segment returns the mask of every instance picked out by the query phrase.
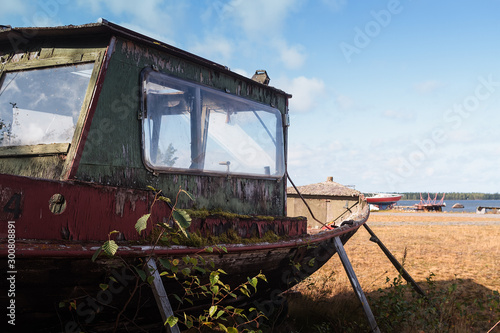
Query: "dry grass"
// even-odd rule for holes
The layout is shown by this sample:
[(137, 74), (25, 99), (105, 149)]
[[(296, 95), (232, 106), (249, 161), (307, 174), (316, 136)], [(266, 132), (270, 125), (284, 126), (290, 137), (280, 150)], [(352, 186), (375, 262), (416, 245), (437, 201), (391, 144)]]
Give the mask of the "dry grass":
[[(465, 225), (439, 225), (433, 224), (411, 225), (389, 224), (385, 226), (377, 226), (377, 221), (392, 222), (416, 221), (435, 222), (466, 221), (471, 221), (471, 217), (462, 217), (458, 214), (434, 213), (430, 216), (411, 216), (395, 213), (390, 216), (380, 216), (373, 213), (368, 222), (371, 228), (399, 261), (407, 251), (405, 268), (416, 281), (426, 288), (426, 280), (433, 273), (437, 288), (445, 290), (456, 284), (457, 289), (453, 293), (453, 300), (458, 303), (471, 304), (476, 300), (475, 308), (455, 320), (453, 332), (485, 332), (500, 319), (500, 306), (488, 307), (485, 300), (493, 295), (493, 291), (500, 291), (500, 225), (496, 224), (483, 226)], [(307, 318), (309, 329), (312, 322), (317, 324), (319, 320), (340, 324), (355, 320), (361, 322), (365, 321), (358, 302), (353, 293), (349, 281), (338, 256), (334, 256), (322, 269), (294, 289), (302, 294), (297, 300), (291, 300), (291, 317), (312, 310), (308, 315), (314, 317), (314, 313), (322, 314), (317, 318)], [(369, 241), (369, 233), (362, 227), (355, 236), (346, 244), (345, 248), (362, 287), (367, 295), (376, 297), (378, 289), (388, 288), (387, 277), (392, 279), (398, 275), (392, 265), (375, 243)], [(345, 308), (349, 308), (348, 312), (357, 313), (355, 317), (344, 316)], [(317, 332), (337, 332), (316, 327)], [(405, 330), (409, 332), (419, 332), (418, 328), (413, 327)], [(300, 329), (299, 332), (315, 332)], [(499, 217), (492, 217), (498, 221)]]

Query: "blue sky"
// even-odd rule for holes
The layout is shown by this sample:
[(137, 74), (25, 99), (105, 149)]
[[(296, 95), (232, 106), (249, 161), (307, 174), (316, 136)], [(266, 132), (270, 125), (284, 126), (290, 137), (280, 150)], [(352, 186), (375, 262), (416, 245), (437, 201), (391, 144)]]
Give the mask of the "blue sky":
[(271, 85), (291, 93), (293, 97), (290, 102), (291, 125), (289, 133), (289, 172), (296, 185), (303, 185), (323, 181), (330, 175), (336, 181), (366, 192), (499, 192), (500, 178), (500, 44), (500, 0), (465, 1), (397, 0), (369, 1), (335, 0), (171, 1), (147, 0), (47, 0), (33, 1), (20, 0), (2, 4), (0, 24), (16, 26), (39, 26), (76, 25), (95, 22), (101, 17), (222, 64), (241, 74), (250, 76), (258, 69), (266, 69), (271, 79)]

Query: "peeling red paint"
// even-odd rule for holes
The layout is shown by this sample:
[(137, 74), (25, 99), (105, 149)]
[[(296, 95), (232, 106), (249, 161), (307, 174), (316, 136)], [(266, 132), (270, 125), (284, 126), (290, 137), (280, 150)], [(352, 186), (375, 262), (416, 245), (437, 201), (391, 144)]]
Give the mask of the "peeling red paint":
[[(149, 213), (151, 204), (153, 200), (153, 193), (147, 190), (127, 189), (85, 183), (74, 181), (53, 181), (1, 174), (0, 179), (1, 188), (0, 193), (0, 222), (9, 221), (16, 221), (16, 239), (33, 239), (56, 240), (66, 239), (87, 241), (92, 240), (107, 240), (109, 232), (116, 230), (121, 231), (125, 240), (136, 240), (141, 239), (134, 227), (137, 220), (144, 214)], [(149, 231), (153, 224), (162, 221), (164, 216), (168, 216), (170, 211), (167, 204), (161, 201), (154, 204), (153, 221), (149, 221)], [(49, 200), (55, 194), (61, 194), (66, 202), (66, 209), (60, 214), (55, 214), (50, 211)], [(0, 238), (7, 237), (7, 223), (0, 223)]]

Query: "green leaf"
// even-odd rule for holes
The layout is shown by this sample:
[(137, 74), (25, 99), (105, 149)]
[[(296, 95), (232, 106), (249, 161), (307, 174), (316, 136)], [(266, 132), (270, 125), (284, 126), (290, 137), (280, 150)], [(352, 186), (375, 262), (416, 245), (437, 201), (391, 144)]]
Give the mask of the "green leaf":
[(238, 330), (236, 328), (232, 327), (228, 327), (227, 330), (228, 333), (238, 333)]
[(103, 244), (102, 249), (105, 253), (111, 256), (114, 256), (118, 249), (118, 245), (116, 244), (114, 240), (108, 240)]
[(311, 267), (313, 267), (315, 263), (315, 258), (313, 258), (309, 260), (308, 265)]
[(226, 326), (221, 323), (219, 323), (218, 326), (219, 328), (225, 332), (226, 332), (228, 331)]
[(169, 204), (171, 204), (171, 199), (163, 196), (160, 196), (159, 199), (160, 200), (165, 202)]
[(108, 290), (109, 285), (107, 284), (99, 284), (99, 286), (104, 292), (107, 288)]
[(138, 219), (135, 225), (135, 228), (139, 234), (140, 235), (142, 231), (146, 229), (148, 220), (151, 215), (150, 213), (144, 215)]
[(213, 253), (214, 249), (213, 251), (213, 247), (209, 247), (205, 248), (205, 251), (211, 253)]
[(258, 281), (256, 277), (255, 277), (251, 279), (249, 278), (248, 277), (248, 282), (253, 286), (256, 291), (257, 291), (257, 285)]
[(102, 246), (98, 248), (93, 255), (91, 261), (94, 262), (102, 251), (103, 250)]
[(65, 302), (61, 302), (63, 301), (59, 302), (59, 308), (62, 308), (66, 306)]
[(162, 266), (166, 269), (169, 270), (171, 268), (171, 264), (170, 261), (165, 259), (159, 258), (159, 261)]
[(157, 192), (157, 190), (153, 187), (148, 185), (147, 188), (155, 192)]
[(111, 231), (108, 235), (111, 235), (117, 233), (121, 233), (119, 231), (115, 230)]
[(184, 190), (182, 190), (180, 191), (184, 193), (193, 201), (194, 201), (194, 196), (190, 193)]
[(152, 284), (154, 280), (154, 276), (148, 276), (147, 279), (147, 283), (151, 285)]
[(220, 278), (218, 273), (216, 272), (211, 272), (210, 277), (210, 283), (212, 286), (216, 284), (218, 283), (216, 282), (218, 282)]
[(191, 222), (191, 218), (187, 213), (186, 211), (182, 210), (174, 210), (172, 213), (173, 218), (176, 223), (183, 234), (187, 237), (186, 229), (190, 227)]
[(219, 291), (219, 287), (216, 285), (214, 286), (213, 287), (212, 285), (211, 290), (214, 295), (217, 295)]
[(143, 282), (144, 281), (146, 280), (146, 275), (145, 271), (142, 270), (134, 266), (133, 267)]
[(209, 309), (209, 316), (212, 317), (213, 317), (214, 313), (215, 314), (217, 310), (217, 305), (212, 305)]
[(182, 304), (183, 304), (183, 300), (176, 294), (170, 294), (174, 296), (174, 298)]
[(198, 266), (194, 266), (196, 267), (193, 267), (193, 269), (198, 271), (203, 274), (207, 273), (206, 272), (206, 269), (202, 268)]
[(167, 324), (171, 327), (175, 326), (177, 324), (178, 320), (178, 318), (174, 316), (170, 316), (170, 318), (169, 316), (164, 324), (164, 326)]
[(185, 268), (183, 268), (181, 272), (186, 276), (189, 276), (191, 273), (191, 269), (187, 267)]

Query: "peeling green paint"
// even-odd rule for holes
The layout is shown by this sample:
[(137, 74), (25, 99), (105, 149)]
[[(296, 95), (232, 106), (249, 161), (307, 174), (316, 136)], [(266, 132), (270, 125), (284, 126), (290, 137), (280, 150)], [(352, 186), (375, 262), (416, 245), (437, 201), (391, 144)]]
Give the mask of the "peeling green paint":
[(100, 94), (93, 96), (98, 73), (103, 61), (104, 50), (112, 35), (101, 35), (97, 38), (85, 37), (71, 39), (58, 37), (33, 40), (22, 52), (14, 51), (4, 44), (0, 45), (0, 53), (3, 62), (2, 71), (42, 67), (90, 61), (96, 61), (96, 65), (73, 140), (68, 154), (14, 157), (10, 156), (0, 157), (0, 172), (25, 176), (53, 179), (63, 179), (69, 174), (92, 98), (98, 98), (93, 118), (86, 120), (91, 122), (84, 148), (74, 178), (79, 180), (114, 186), (143, 189), (150, 185), (163, 190), (166, 196), (174, 197), (180, 187), (194, 194), (196, 201), (192, 202), (185, 198), (181, 199), (180, 206), (230, 211), (241, 214), (268, 215), (285, 215), (285, 179), (264, 179), (235, 176), (171, 173), (154, 174), (146, 169), (142, 161), (140, 110), (140, 74), (143, 69), (153, 65), (161, 72), (278, 108), (282, 114), (286, 113), (288, 95), (276, 89), (251, 81), (227, 70), (220, 66), (202, 65), (189, 54), (170, 52), (168, 47), (128, 40), (124, 37), (116, 37), (116, 42), (107, 68)]
[(128, 41), (118, 39), (116, 46), (108, 67), (106, 76), (83, 155), (76, 175), (78, 179), (119, 186), (142, 188), (150, 185), (163, 190), (166, 196), (173, 197), (180, 187), (194, 194), (197, 200), (193, 203), (186, 199), (181, 199), (180, 205), (184, 207), (192, 207), (227, 210), (242, 214), (284, 215), (284, 180), (249, 179), (238, 177), (213, 176), (163, 173), (156, 176), (145, 169), (141, 158), (141, 126), (138, 116), (140, 105), (140, 72), (147, 66), (155, 65), (160, 71), (185, 79), (198, 82), (216, 89), (238, 92), (244, 97), (268, 104), (272, 103), (285, 113), (286, 97), (258, 84), (253, 85), (239, 79), (150, 48)]

